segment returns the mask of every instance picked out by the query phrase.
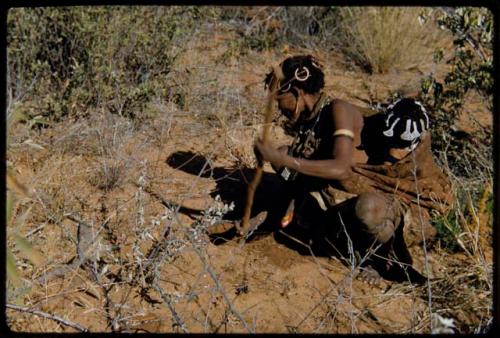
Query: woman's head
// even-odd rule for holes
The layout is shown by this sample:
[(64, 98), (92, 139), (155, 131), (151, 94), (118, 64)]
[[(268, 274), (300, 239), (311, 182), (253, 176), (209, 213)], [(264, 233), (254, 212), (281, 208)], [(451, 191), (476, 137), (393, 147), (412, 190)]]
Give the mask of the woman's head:
[(312, 94), (319, 92), (324, 86), (324, 74), (317, 60), (312, 55), (298, 55), (286, 59), (278, 66), (273, 68), (271, 72), (266, 75), (265, 82), (265, 86), (271, 90), (278, 90), (278, 94), (282, 94), (288, 92), (293, 88), (302, 89), (305, 93)]
[(420, 141), (422, 133), (429, 128), (429, 117), (427, 111), (421, 103), (411, 98), (402, 98), (389, 105), (385, 114), (385, 124), (383, 134), (388, 140), (391, 147), (396, 148), (404, 148), (414, 146)]
[(272, 71), (266, 75), (265, 82), (265, 87), (275, 94), (279, 109), (284, 115), (294, 123), (299, 120), (302, 112), (305, 108), (304, 96), (308, 94), (313, 95), (319, 93), (324, 86), (324, 75), (319, 64), (315, 58), (310, 55), (300, 55), (287, 58), (278, 66), (274, 66)]

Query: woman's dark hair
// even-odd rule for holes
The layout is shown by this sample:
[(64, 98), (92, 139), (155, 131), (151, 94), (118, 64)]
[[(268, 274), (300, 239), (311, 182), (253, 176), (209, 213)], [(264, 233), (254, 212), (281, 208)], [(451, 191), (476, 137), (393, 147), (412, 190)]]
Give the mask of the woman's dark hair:
[(312, 55), (299, 55), (285, 59), (280, 65), (282, 73), (282, 79), (272, 71), (267, 74), (264, 82), (266, 87), (270, 86), (274, 76), (278, 78), (280, 85), (282, 91), (286, 91), (291, 87), (301, 88), (305, 92), (311, 94), (318, 92), (324, 87), (324, 74), (317, 60)]

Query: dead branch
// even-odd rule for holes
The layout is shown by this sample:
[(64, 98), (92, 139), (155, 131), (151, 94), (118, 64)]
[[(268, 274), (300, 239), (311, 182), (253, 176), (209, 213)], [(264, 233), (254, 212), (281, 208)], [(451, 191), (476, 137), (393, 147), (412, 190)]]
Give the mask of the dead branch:
[(26, 307), (22, 307), (12, 304), (8, 303), (7, 302), (6, 307), (20, 312), (24, 312), (29, 313), (58, 322), (60, 324), (71, 327), (81, 332), (89, 332), (89, 329), (82, 326), (78, 324), (62, 318), (61, 317), (44, 312), (37, 310), (31, 309)]
[(117, 318), (114, 317), (111, 313), (115, 306), (109, 295), (109, 293), (114, 285), (112, 283), (109, 287), (105, 287), (102, 282), (96, 267), (96, 261), (93, 259), (87, 259), (88, 264), (83, 265), (95, 283), (98, 284), (102, 291), (102, 293), (105, 299), (105, 303), (104, 308), (106, 313), (106, 317), (109, 327), (111, 328), (112, 332), (116, 332), (120, 329)]
[(167, 306), (172, 314), (174, 320), (174, 324), (178, 326), (184, 333), (189, 333), (184, 323), (177, 312), (176, 311), (172, 303), (170, 295), (166, 294), (156, 282), (153, 284), (153, 288), (159, 293), (161, 297), (167, 305)]
[(229, 307), (231, 312), (238, 318), (245, 328), (249, 333), (255, 333), (255, 331), (251, 329), (248, 325), (246, 321), (242, 316), (235, 308), (221, 284), (216, 274), (207, 262), (205, 258), (197, 246), (193, 245), (194, 250), (200, 259), (204, 267), (205, 271), (207, 271), (214, 282), (217, 288), (221, 293), (226, 302)]

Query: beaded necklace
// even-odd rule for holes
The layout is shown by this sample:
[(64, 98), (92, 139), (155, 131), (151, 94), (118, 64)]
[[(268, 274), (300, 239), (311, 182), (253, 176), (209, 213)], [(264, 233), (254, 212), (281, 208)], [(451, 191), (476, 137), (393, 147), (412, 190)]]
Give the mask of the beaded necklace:
[[(331, 99), (322, 92), (321, 95), (313, 109), (313, 115), (316, 114), (316, 117), (313, 122), (303, 123), (300, 125), (299, 130), (293, 141), (288, 153), (291, 157), (308, 158), (318, 149), (320, 139), (316, 138), (316, 129), (323, 113), (323, 109), (331, 103)], [(281, 176), (286, 180), (294, 180), (298, 173), (285, 167), (281, 173)]]

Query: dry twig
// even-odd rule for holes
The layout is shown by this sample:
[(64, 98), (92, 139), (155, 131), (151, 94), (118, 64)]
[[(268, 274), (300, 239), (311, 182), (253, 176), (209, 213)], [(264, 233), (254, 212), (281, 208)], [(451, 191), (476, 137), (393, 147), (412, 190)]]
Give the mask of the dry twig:
[(12, 304), (6, 303), (6, 307), (20, 312), (24, 312), (29, 313), (58, 322), (60, 324), (71, 327), (81, 332), (88, 332), (90, 331), (86, 328), (78, 324), (62, 318), (61, 317), (44, 312), (37, 310), (31, 309), (26, 307), (22, 307)]

